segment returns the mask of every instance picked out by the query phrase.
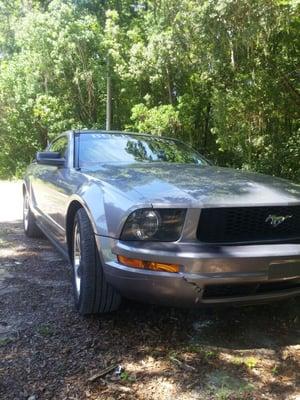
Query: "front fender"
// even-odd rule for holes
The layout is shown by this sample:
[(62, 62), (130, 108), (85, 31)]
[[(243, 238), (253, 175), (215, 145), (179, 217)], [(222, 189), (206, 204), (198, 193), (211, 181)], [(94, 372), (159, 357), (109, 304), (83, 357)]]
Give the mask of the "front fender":
[(139, 208), (150, 208), (152, 207), (151, 203), (145, 202), (143, 198), (133, 200), (117, 189), (106, 183), (90, 182), (80, 187), (70, 198), (68, 209), (73, 201), (79, 202), (86, 211), (90, 219), (95, 234), (114, 238), (118, 238), (121, 232), (124, 223), (131, 212)]

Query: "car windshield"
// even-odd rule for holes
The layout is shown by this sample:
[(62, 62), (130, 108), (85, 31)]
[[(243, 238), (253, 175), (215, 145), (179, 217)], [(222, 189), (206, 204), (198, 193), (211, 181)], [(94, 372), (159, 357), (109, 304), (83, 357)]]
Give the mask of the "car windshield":
[(79, 167), (87, 167), (101, 163), (124, 163), (147, 162), (145, 163), (160, 162), (207, 165), (210, 163), (192, 149), (184, 144), (175, 140), (158, 137), (145, 136), (136, 134), (122, 134), (94, 133), (85, 133), (80, 135), (79, 148)]

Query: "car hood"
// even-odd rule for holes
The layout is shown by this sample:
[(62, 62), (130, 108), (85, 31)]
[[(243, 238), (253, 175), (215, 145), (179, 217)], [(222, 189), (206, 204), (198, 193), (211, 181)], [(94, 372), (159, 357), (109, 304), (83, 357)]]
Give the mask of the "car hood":
[(134, 200), (143, 199), (157, 207), (170, 204), (174, 205), (194, 207), (231, 206), (300, 204), (300, 186), (285, 180), (260, 174), (212, 166), (173, 164), (168, 163), (142, 164), (137, 163), (129, 165), (104, 165), (85, 172), (93, 177), (113, 186)]

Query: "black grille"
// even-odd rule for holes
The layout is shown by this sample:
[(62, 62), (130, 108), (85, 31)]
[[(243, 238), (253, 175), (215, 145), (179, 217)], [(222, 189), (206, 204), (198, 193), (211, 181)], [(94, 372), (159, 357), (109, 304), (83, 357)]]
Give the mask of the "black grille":
[[(202, 209), (198, 227), (197, 234), (198, 239), (203, 242), (214, 243), (233, 243), (246, 242), (250, 243), (273, 242), (298, 242), (300, 239), (300, 206), (272, 206), (268, 207), (262, 206), (257, 207), (216, 208)], [(272, 226), (270, 215), (281, 216), (291, 216), (276, 226)]]
[(279, 282), (258, 283), (246, 284), (233, 284), (213, 285), (209, 285), (205, 287), (203, 295), (203, 299), (207, 299), (249, 296), (253, 295), (273, 293), (291, 290), (300, 290), (300, 282), (299, 278), (294, 280)]

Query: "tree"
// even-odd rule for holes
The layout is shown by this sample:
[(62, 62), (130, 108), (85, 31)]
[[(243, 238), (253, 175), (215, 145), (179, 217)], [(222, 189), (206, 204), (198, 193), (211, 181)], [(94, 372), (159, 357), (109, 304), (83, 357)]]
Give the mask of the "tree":
[(152, 134), (174, 136), (188, 142), (198, 150), (222, 165), (251, 169), (300, 180), (299, 151), (300, 137), (299, 114), (300, 95), (299, 88), (299, 61), (300, 5), (298, 0), (217, 0), (150, 0), (146, 2), (122, 0), (97, 1), (93, 0), (13, 1), (8, 3), (0, 0), (0, 147), (0, 174), (5, 177), (20, 174), (36, 150), (45, 146), (46, 141), (63, 130), (75, 128), (105, 128), (105, 117), (107, 58), (109, 62), (112, 91), (112, 128), (127, 129), (152, 132)]

